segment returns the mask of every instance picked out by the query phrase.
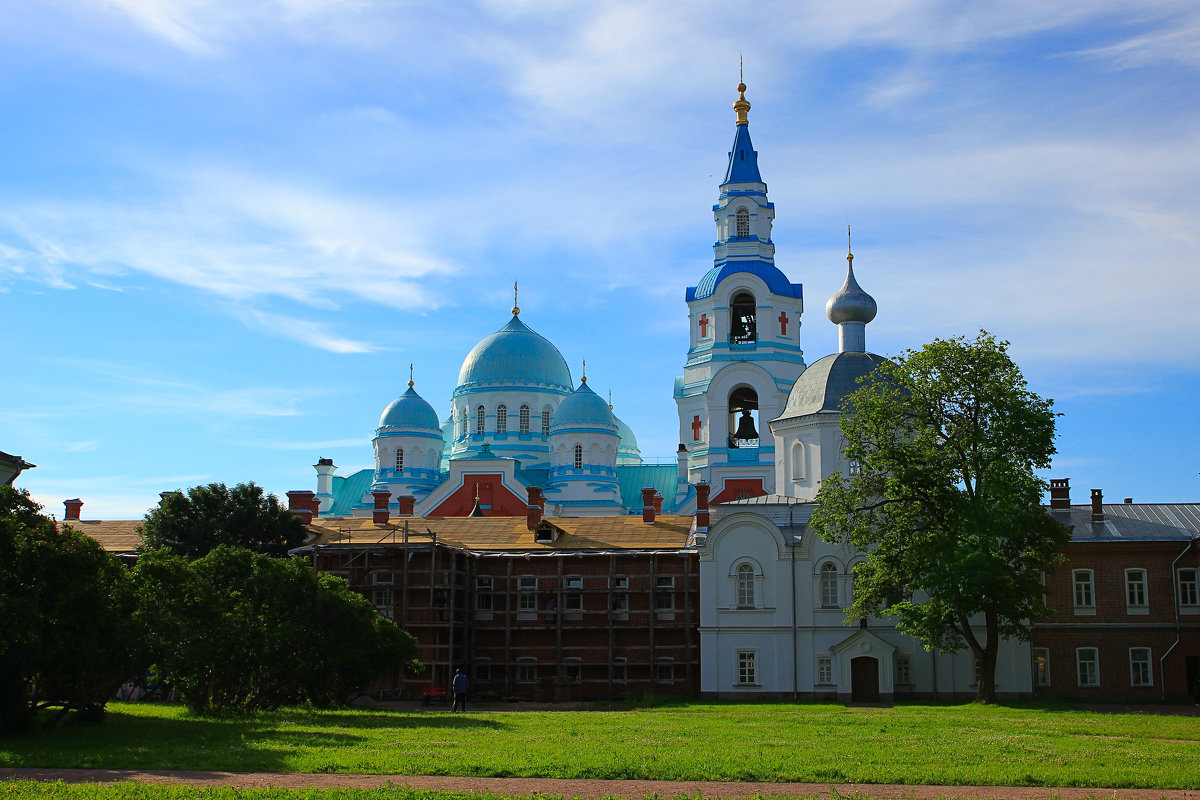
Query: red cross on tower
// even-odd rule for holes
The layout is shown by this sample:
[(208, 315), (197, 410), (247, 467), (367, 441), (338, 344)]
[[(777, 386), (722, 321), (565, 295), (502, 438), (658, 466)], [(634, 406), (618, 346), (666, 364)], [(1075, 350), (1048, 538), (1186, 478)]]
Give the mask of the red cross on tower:
[(706, 314), (702, 314), (699, 323), (700, 330), (702, 338), (707, 336), (707, 327), (709, 323)]
[(691, 427), (695, 441), (700, 441), (700, 433), (702, 426), (699, 415), (695, 415)]
[(781, 312), (778, 319), (781, 327), (781, 335), (786, 336), (787, 334), (787, 326), (788, 320), (786, 312)]

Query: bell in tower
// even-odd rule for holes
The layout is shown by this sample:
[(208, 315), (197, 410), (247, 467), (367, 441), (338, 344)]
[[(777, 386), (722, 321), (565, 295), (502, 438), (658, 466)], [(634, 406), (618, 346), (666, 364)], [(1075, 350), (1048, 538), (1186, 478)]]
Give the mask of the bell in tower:
[(734, 432), (729, 436), (728, 447), (733, 448), (758, 447), (759, 442), (759, 434), (757, 430), (755, 417), (758, 411), (758, 399), (757, 394), (753, 389), (744, 386), (736, 389), (729, 397), (729, 428)]

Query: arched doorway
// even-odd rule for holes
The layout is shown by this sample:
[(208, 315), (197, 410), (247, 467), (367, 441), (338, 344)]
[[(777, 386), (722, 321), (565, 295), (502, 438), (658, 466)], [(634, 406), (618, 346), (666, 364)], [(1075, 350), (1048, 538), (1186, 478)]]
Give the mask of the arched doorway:
[(879, 683), (879, 660), (870, 656), (860, 656), (851, 659), (851, 702), (876, 703), (880, 702)]

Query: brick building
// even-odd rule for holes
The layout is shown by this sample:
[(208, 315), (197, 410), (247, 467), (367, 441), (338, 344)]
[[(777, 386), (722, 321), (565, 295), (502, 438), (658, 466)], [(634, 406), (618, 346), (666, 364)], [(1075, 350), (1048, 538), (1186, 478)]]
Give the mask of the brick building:
[(695, 694), (699, 691), (698, 576), (696, 552), (687, 548), (693, 517), (658, 515), (651, 509), (646, 517), (542, 517), (536, 505), (528, 516), (404, 517), (314, 519), (311, 524), (317, 538), (296, 552), (312, 556), (316, 570), (344, 577), (382, 612), (418, 639), (418, 658), (427, 669), (390, 688), (393, 694), (416, 698), (443, 690), (458, 667), (469, 673), (474, 696), (555, 700), (623, 697), (630, 693)]
[(1055, 613), (1035, 626), (1032, 640), (1033, 686), (1036, 696), (1140, 702), (1184, 700), (1200, 678), (1200, 541), (1200, 504), (1133, 504), (1131, 498), (1120, 504), (1104, 504), (1101, 490), (1093, 490), (1090, 505), (1070, 505), (1068, 480), (1052, 480), (1051, 513), (1074, 529), (1066, 554), (1069, 559), (1046, 578), (1047, 598)]

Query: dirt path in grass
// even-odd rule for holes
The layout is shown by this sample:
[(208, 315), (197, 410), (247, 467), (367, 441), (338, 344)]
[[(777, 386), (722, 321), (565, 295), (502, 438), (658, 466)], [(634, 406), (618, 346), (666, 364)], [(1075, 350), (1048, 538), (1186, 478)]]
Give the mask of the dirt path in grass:
[(938, 798), (977, 798), (981, 800), (1080, 800), (1091, 797), (1124, 800), (1200, 800), (1200, 791), (1091, 788), (998, 787), (788, 783), (753, 783), (685, 781), (599, 780), (430, 776), (269, 773), (249, 773), (80, 769), (0, 768), (0, 780), (63, 781), (69, 783), (112, 783), (129, 780), (155, 784), (179, 784), (246, 788), (267, 787), (294, 789), (405, 787), (416, 789), (466, 793), (486, 793), (513, 797), (558, 796), (567, 798), (641, 800), (645, 798), (711, 798), (715, 800), (739, 800), (758, 797), (863, 797), (884, 800), (934, 800)]

